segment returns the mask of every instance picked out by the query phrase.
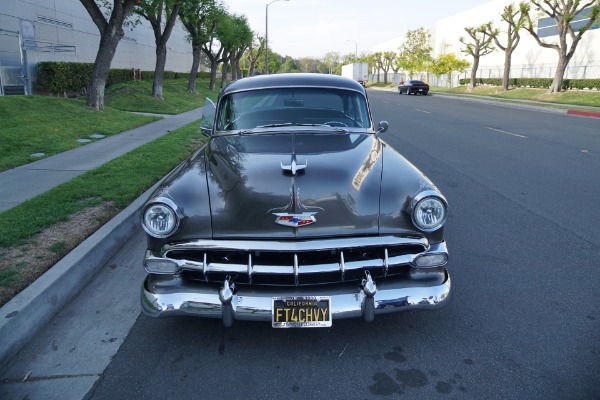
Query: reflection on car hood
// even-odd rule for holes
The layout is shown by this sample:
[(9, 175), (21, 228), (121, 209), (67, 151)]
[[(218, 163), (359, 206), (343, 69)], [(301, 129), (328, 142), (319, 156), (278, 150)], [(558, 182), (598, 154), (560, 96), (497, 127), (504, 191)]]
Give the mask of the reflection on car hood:
[(207, 176), (211, 207), (213, 237), (280, 238), (376, 234), (378, 230), (380, 185), (382, 162), (382, 145), (375, 135), (366, 133), (306, 132), (278, 132), (270, 134), (212, 137), (207, 149)]

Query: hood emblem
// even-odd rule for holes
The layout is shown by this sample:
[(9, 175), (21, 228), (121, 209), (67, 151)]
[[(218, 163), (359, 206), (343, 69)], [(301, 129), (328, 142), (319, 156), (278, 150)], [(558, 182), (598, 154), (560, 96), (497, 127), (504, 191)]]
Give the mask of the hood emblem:
[(304, 164), (299, 164), (296, 162), (296, 158), (295, 154), (293, 155), (292, 156), (292, 160), (290, 165), (284, 165), (283, 162), (280, 162), (281, 168), (283, 171), (287, 171), (291, 172), (294, 176), (300, 171), (304, 171), (306, 168), (308, 163), (306, 159)]
[[(275, 223), (280, 225), (297, 228), (309, 225), (316, 222), (316, 215), (318, 211), (309, 211), (312, 210), (317, 210), (324, 211), (324, 209), (320, 207), (303, 205), (300, 200), (300, 192), (297, 188), (295, 195), (292, 187), (290, 190), (290, 201), (286, 206), (269, 210), (267, 213), (271, 213), (276, 216)], [(295, 212), (285, 212), (287, 211), (297, 211)]]
[(280, 225), (296, 228), (312, 224), (316, 222), (315, 216), (316, 212), (308, 212), (299, 214), (279, 213), (272, 213), (277, 217), (275, 222)]

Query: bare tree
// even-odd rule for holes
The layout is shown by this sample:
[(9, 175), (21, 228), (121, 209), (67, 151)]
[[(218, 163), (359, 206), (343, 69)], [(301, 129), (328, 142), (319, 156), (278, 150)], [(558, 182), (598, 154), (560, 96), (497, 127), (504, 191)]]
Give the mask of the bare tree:
[(154, 33), (156, 48), (156, 60), (154, 78), (153, 83), (152, 96), (163, 99), (163, 90), (164, 70), (166, 62), (167, 48), (167, 44), (178, 16), (179, 11), (181, 4), (181, 0), (147, 0), (134, 8), (134, 12), (147, 20), (150, 24)]
[[(80, 0), (80, 1), (90, 16), (97, 27), (101, 36), (100, 43), (92, 72), (88, 97), (87, 104), (90, 108), (100, 110), (104, 108), (104, 93), (109, 70), (119, 42), (124, 35), (123, 26), (125, 20), (131, 14), (133, 7), (142, 0), (114, 0), (110, 8), (111, 16), (107, 19), (97, 4), (95, 0)], [(108, 8), (110, 3), (106, 0), (105, 4)]]
[(491, 24), (488, 34), (493, 37), (495, 43), (505, 54), (503, 78), (502, 87), (504, 91), (508, 90), (510, 74), (512, 54), (518, 45), (520, 40), (520, 36), (519, 32), (524, 26), (526, 19), (525, 14), (521, 10), (521, 6), (518, 7), (512, 4), (505, 6), (501, 15), (502, 20), (507, 23), (506, 38), (506, 45), (502, 45), (498, 37), (500, 34), (499, 30), (495, 29), (491, 29)]
[[(525, 28), (535, 39), (540, 46), (557, 51), (559, 58), (554, 78), (548, 92), (550, 94), (560, 92), (566, 69), (583, 35), (592, 25), (600, 20), (600, 0), (590, 0), (586, 1), (572, 0), (530, 0), (529, 3), (523, 3), (521, 6), (521, 12), (525, 15), (526, 21)], [(558, 33), (558, 37), (554, 42), (549, 42), (545, 39), (540, 38), (534, 27), (532, 19), (532, 9), (531, 5), (535, 6), (535, 10), (540, 12), (553, 20), (556, 26)], [(587, 18), (587, 22), (582, 26), (575, 30), (571, 24), (576, 17), (582, 17), (588, 8), (589, 10), (587, 16), (581, 19)]]
[(492, 31), (491, 21), (476, 27), (466, 27), (464, 29), (470, 37), (470, 39), (460, 38), (461, 43), (465, 44), (465, 48), (461, 49), (462, 52), (471, 55), (473, 59), (470, 82), (468, 86), (468, 90), (472, 90), (475, 86), (476, 74), (478, 69), (480, 58), (494, 51), (495, 50), (492, 44), (494, 36), (489, 33)]

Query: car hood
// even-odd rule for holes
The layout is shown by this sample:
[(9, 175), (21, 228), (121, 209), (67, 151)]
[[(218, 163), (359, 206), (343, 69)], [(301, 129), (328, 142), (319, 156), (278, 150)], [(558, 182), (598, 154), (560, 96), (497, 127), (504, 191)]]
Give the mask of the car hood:
[(291, 131), (270, 133), (212, 137), (206, 149), (206, 173), (211, 210), (212, 232), (213, 238), (279, 238), (312, 237), (377, 234), (379, 221), (379, 205), (382, 162), (382, 143), (375, 135), (366, 133), (342, 133), (338, 131), (306, 132)]

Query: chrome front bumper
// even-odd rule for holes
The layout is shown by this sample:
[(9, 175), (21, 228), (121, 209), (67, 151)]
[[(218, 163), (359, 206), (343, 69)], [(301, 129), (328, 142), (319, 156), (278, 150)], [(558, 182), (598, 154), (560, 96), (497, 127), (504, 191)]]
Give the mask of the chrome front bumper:
[(380, 279), (373, 285), (358, 285), (354, 283), (292, 287), (252, 286), (241, 286), (229, 289), (227, 281), (224, 285), (187, 281), (176, 275), (148, 275), (141, 289), (141, 302), (144, 313), (150, 316), (159, 318), (185, 315), (218, 318), (223, 318), (224, 322), (236, 320), (272, 321), (272, 297), (308, 296), (331, 296), (331, 307), (332, 319), (363, 317), (369, 321), (374, 315), (414, 309), (434, 310), (445, 307), (450, 302), (451, 280), (446, 268), (441, 267), (433, 271), (415, 271), (406, 276)]

